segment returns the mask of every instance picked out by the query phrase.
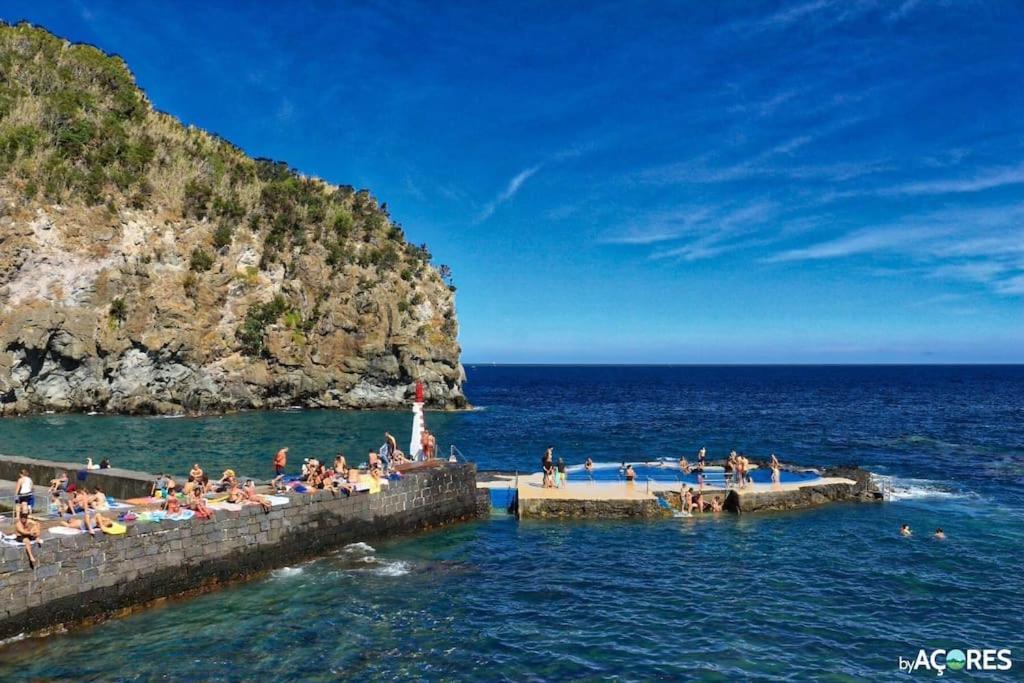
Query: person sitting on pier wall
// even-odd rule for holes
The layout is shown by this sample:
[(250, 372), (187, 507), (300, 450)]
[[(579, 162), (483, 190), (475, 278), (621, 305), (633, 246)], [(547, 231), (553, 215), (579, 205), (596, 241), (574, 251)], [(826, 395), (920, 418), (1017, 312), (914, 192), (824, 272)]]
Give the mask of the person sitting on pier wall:
[(691, 467), (684, 455), (679, 460), (679, 468), (683, 474), (689, 474), (691, 470)]
[(23, 507), (18, 511), (15, 526), (15, 530), (16, 539), (24, 544), (31, 568), (35, 568), (36, 564), (36, 560), (32, 552), (31, 547), (32, 543), (42, 546), (41, 531), (41, 525), (36, 521), (31, 519), (27, 508)]
[(56, 478), (52, 479), (50, 483), (49, 490), (51, 494), (59, 494), (67, 491), (69, 480), (68, 475), (66, 471), (61, 471)]
[(334, 472), (341, 477), (347, 476), (348, 465), (347, 464), (346, 458), (343, 452), (339, 451), (334, 460)]
[(160, 507), (169, 515), (175, 515), (181, 512), (181, 506), (180, 502), (175, 494), (170, 494), (164, 500)]
[(232, 487), (236, 485), (236, 475), (233, 469), (228, 469), (223, 471), (222, 476), (215, 487), (216, 492), (221, 493), (229, 491)]
[(89, 502), (91, 509), (98, 511), (103, 510), (109, 510), (109, 504), (105, 495), (97, 486), (89, 497)]
[(191, 493), (188, 498), (188, 507), (194, 511), (197, 518), (202, 519), (209, 519), (213, 517), (213, 513), (208, 506), (207, 500), (201, 487), (199, 486), (193, 486)]
[(392, 467), (399, 465), (403, 465), (412, 462), (402, 450), (396, 449), (393, 454), (391, 458), (391, 463)]
[(624, 473), (627, 485), (633, 485), (634, 483), (636, 474), (632, 464), (627, 464)]
[(189, 473), (187, 481), (195, 483), (200, 482), (203, 476), (203, 470), (198, 463), (195, 463)]
[(88, 522), (92, 508), (92, 501), (90, 496), (85, 488), (80, 488), (75, 490), (73, 494), (66, 502), (65, 506), (58, 509), (59, 514), (62, 519), (65, 513), (72, 517), (79, 513), (83, 513), (84, 517)]
[(233, 504), (239, 504), (244, 502), (245, 497), (236, 479), (232, 476), (227, 492), (227, 497), (226, 502)]

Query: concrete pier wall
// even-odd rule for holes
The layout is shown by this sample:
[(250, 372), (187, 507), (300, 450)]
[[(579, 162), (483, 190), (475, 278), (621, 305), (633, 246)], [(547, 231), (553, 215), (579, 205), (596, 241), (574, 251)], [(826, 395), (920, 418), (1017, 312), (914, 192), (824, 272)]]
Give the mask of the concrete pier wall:
[[(154, 476), (148, 473), (117, 468), (86, 470), (84, 463), (73, 463), (5, 455), (0, 455), (0, 480), (16, 481), (22, 468), (27, 469), (35, 485), (37, 498), (44, 494), (52, 479), (56, 478), (60, 472), (67, 472), (70, 482), (91, 489), (98, 488), (108, 495), (121, 499), (143, 497), (149, 495)], [(84, 473), (84, 479), (78, 480), (79, 472)]]
[(218, 511), (212, 520), (134, 524), (125, 536), (83, 535), (47, 539), (43, 546), (34, 549), (39, 564), (30, 569), (23, 547), (3, 547), (0, 551), (0, 639), (110, 614), (157, 599), (207, 587), (312, 557), (350, 542), (368, 540), (473, 518), (486, 511), (476, 484), (474, 464), (448, 464), (411, 473), (375, 494), (362, 494), (349, 497), (323, 492), (290, 495), (291, 501), (265, 514), (259, 506), (246, 506), (240, 512)]

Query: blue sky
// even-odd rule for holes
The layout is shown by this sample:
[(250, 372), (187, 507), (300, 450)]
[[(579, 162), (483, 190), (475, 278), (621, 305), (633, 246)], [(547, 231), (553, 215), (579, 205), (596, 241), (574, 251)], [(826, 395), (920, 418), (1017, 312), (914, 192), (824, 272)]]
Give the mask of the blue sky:
[(453, 266), (465, 362), (1024, 362), (1024, 6), (1020, 2), (804, 0), (784, 2), (311, 3), (43, 2), (6, 1), (0, 13), (7, 21), (25, 19), (124, 56), (157, 107), (233, 141), (252, 154), (286, 160), (304, 173), (372, 189), (413, 240), (428, 243), (438, 262)]

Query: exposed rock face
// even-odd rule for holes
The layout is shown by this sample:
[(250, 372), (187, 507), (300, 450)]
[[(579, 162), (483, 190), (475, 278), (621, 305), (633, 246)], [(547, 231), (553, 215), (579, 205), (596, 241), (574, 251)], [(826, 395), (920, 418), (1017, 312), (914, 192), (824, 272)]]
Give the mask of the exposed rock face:
[(91, 47), (70, 44), (34, 27), (0, 25), (0, 416), (49, 410), (142, 413), (208, 412), (290, 406), (354, 408), (399, 407), (412, 397), (416, 381), (423, 381), (429, 405), (448, 408), (465, 406), (453, 293), (446, 268), (433, 268), (427, 248), (407, 243), (402, 230), (369, 193), (304, 177), (280, 163), (252, 159), (230, 144), (154, 110), (122, 62)]
[[(59, 207), (16, 208), (7, 200), (0, 235), (0, 414), (13, 414), (47, 410), (146, 413), (171, 413), (290, 406), (363, 408), (400, 406), (408, 401), (417, 379), (425, 383), (430, 403), (450, 408), (465, 405), (460, 388), (464, 377), (455, 338), (440, 331), (454, 328), (453, 294), (439, 281), (409, 284), (396, 276), (362, 287), (358, 275), (335, 280), (322, 259), (304, 258), (297, 272), (287, 276), (283, 267), (254, 273), (244, 265), (261, 254), (258, 240), (238, 239), (218, 257), (219, 267), (201, 275), (189, 271), (188, 256), (195, 243), (205, 241), (210, 226), (185, 220), (168, 223), (156, 215), (128, 209), (107, 220), (102, 211)], [(267, 328), (265, 355), (253, 357), (242, 354), (236, 331), (250, 306), (282, 293), (297, 304), (298, 318), (308, 319), (318, 305), (316, 323), (301, 330), (278, 321)], [(126, 302), (123, 321), (111, 314), (114, 299)], [(423, 302), (400, 311), (398, 307), (417, 292)], [(325, 296), (322, 283), (336, 284)], [(89, 222), (101, 213), (100, 226)]]

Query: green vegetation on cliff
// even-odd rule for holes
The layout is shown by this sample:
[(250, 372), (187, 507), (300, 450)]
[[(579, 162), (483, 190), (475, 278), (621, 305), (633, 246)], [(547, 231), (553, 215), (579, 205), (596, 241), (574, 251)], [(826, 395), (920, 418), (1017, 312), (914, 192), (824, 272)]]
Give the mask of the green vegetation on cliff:
[(438, 405), (460, 405), (462, 376), (450, 269), (432, 266), (428, 248), (407, 242), (402, 229), (369, 192), (305, 177), (282, 162), (252, 158), (225, 140), (154, 109), (122, 59), (87, 45), (73, 44), (29, 24), (0, 25), (0, 235), (6, 254), (0, 253), (0, 351), (0, 413), (48, 408), (153, 411), (269, 406), (297, 402), (323, 406), (396, 406), (417, 379), (425, 382)]

